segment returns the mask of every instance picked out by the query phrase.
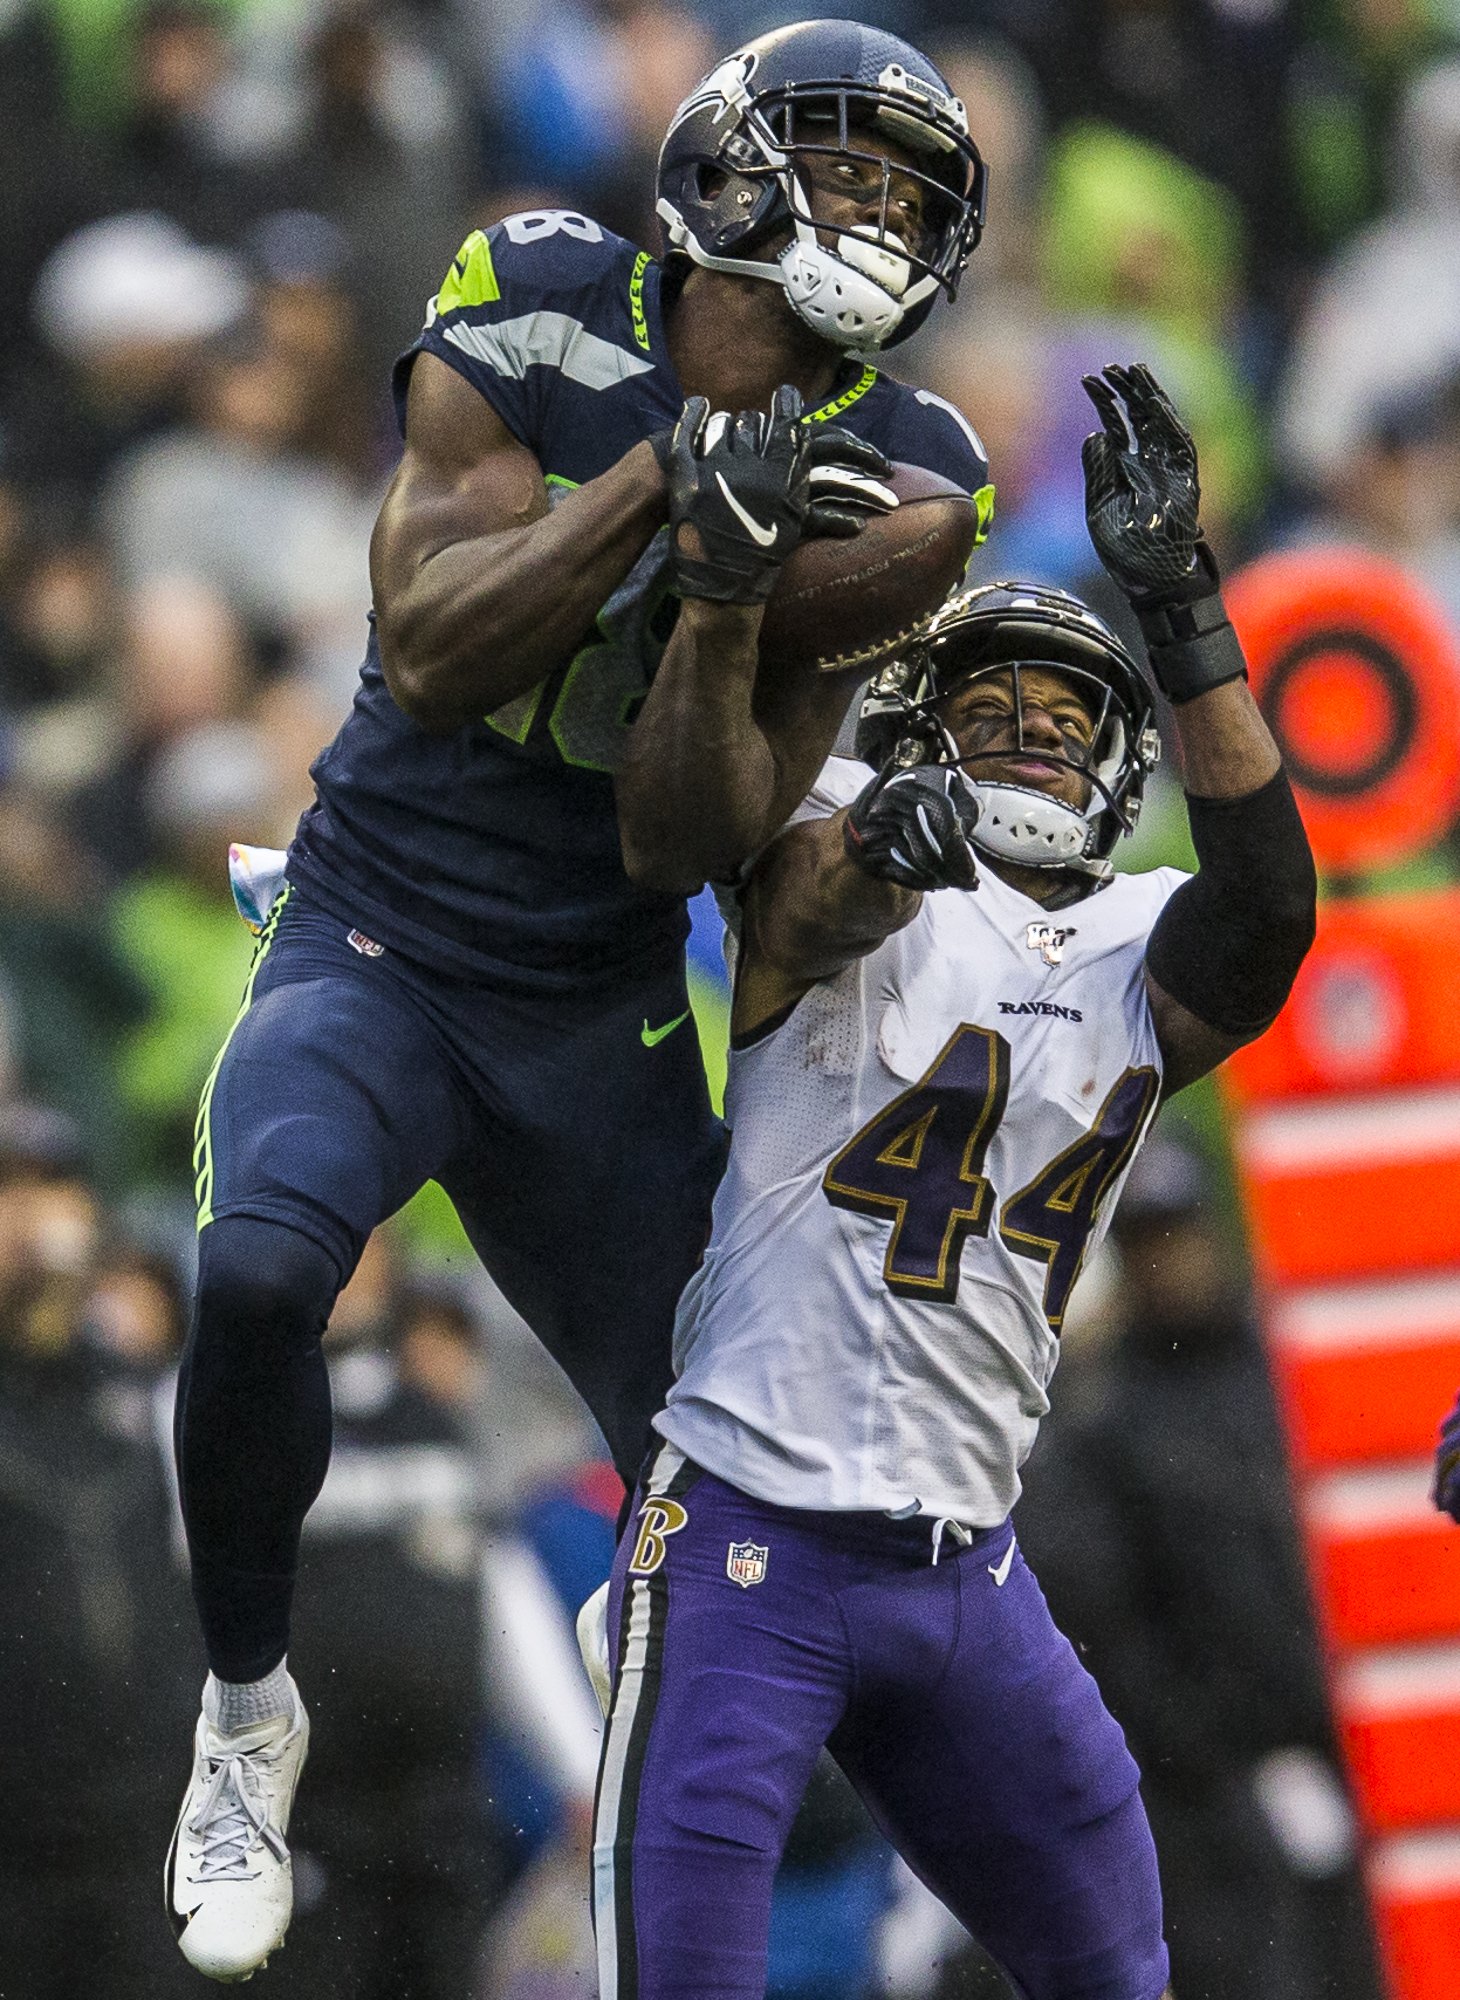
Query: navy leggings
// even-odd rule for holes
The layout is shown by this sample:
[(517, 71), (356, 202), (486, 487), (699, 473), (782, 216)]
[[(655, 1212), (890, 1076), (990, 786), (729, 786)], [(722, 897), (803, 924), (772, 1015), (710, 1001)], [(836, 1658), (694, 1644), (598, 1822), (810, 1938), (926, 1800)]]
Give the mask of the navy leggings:
[(233, 1680), (266, 1674), (284, 1651), (300, 1527), (325, 1475), (330, 1447), (329, 1391), (319, 1342), (335, 1298), (373, 1230), (433, 1177), (446, 1188), (483, 1263), (583, 1396), (630, 1486), (671, 1378), (671, 1339), (676, 1299), (702, 1253), (726, 1138), (710, 1107), (681, 964), (629, 985), (523, 996), (445, 977), (391, 951), (363, 953), (348, 926), (291, 889), (262, 939), (241, 1012), (203, 1096), (196, 1144), (201, 1262), (196, 1307), (180, 1384), (176, 1434), (181, 1496), (204, 1640), (214, 1672)]

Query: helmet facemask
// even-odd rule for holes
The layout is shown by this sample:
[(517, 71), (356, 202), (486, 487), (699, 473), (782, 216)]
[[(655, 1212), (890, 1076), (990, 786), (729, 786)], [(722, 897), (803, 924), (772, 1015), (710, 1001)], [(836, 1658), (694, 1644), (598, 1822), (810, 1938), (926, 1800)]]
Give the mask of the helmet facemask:
[[(931, 644), (913, 648), (873, 676), (858, 727), (858, 754), (879, 765), (889, 757), (899, 764), (939, 763), (962, 769), (982, 808), (973, 843), (994, 858), (1036, 868), (1075, 870), (1103, 881), (1112, 874), (1108, 853), (1139, 818), (1145, 773), (1160, 757), (1149, 701), (1132, 662), (1101, 659), (1101, 648), (1084, 648), (1089, 664), (1080, 664), (1080, 645), (1060, 644), (1058, 631), (986, 614), (947, 634), (938, 632), (943, 613), (930, 626)], [(1062, 732), (1062, 748), (1027, 740), (1022, 676), (1035, 668), (1057, 675), (1074, 688), (1093, 723), (1088, 745)], [(964, 752), (945, 719), (947, 701), (972, 683), (999, 674), (1009, 679), (1012, 701), (1010, 740), (995, 748)], [(1021, 756), (1076, 773), (1087, 789), (1079, 806), (1032, 786), (1000, 779), (988, 767)]]
[[(970, 138), (961, 103), (892, 63), (873, 84), (797, 82), (753, 93), (743, 58), (733, 58), (713, 74), (677, 113), (661, 162), (659, 211), (672, 246), (707, 268), (781, 283), (797, 316), (829, 343), (850, 350), (875, 350), (914, 331), (940, 293), (950, 298), (982, 230), (986, 170)], [(876, 219), (844, 224), (815, 218), (813, 181), (818, 163), (835, 159), (864, 162), (881, 175)], [(918, 242), (907, 245), (891, 224), (895, 176), (914, 182), (923, 198)], [(791, 241), (770, 261), (745, 254), (788, 230)], [(895, 165), (875, 146), (879, 133), (913, 158)], [(706, 169), (725, 179), (707, 185)]]
[[(1132, 823), (1114, 788), (1130, 757), (1124, 722), (1111, 690), (1095, 674), (1062, 661), (1027, 656), (961, 673), (938, 698), (939, 710), (974, 683), (997, 676), (1010, 678), (1012, 740), (996, 748), (963, 752), (941, 716), (936, 717), (944, 760), (964, 772), (982, 807), (975, 843), (996, 858), (1040, 868), (1070, 868), (1104, 877), (1111, 872), (1109, 861), (1095, 853), (1100, 817), (1113, 813), (1120, 833), (1130, 832)], [(1093, 724), (1088, 745), (1061, 729), (1062, 749), (1027, 741), (1024, 677), (1033, 668), (1055, 673), (1074, 687)], [(1084, 782), (1085, 798), (1079, 805), (1031, 786), (998, 779), (988, 767), (1020, 757), (1072, 772)]]

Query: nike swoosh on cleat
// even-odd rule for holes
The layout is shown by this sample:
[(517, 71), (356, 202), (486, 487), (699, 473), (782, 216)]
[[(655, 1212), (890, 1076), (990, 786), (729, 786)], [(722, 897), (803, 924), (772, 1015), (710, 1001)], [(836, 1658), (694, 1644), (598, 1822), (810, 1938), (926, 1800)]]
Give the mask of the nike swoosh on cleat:
[(734, 494), (721, 473), (716, 471), (716, 480), (728, 505), (760, 547), (768, 548), (776, 541), (776, 531), (774, 527), (767, 528), (749, 514)]
[(647, 1048), (652, 1048), (662, 1041), (687, 1019), (691, 1010), (687, 1009), (662, 1027), (652, 1028), (645, 1018), (641, 1030), (641, 1041)]
[(171, 1838), (164, 1866), (164, 1905), (175, 1935), (180, 1936), (197, 1909), (183, 1914), (175, 1900), (174, 1873), (181, 1821), (179, 1820)]
[(192, 1921), (203, 1907), (201, 1903), (185, 1910), (176, 1905), (169, 1896), (167, 1904), (167, 1912), (175, 1938), (181, 1938)]
[(1002, 1587), (1009, 1575), (1017, 1545), (1016, 1539), (1011, 1539), (1009, 1546), (997, 1565), (988, 1565), (988, 1572), (994, 1579), (996, 1587)]

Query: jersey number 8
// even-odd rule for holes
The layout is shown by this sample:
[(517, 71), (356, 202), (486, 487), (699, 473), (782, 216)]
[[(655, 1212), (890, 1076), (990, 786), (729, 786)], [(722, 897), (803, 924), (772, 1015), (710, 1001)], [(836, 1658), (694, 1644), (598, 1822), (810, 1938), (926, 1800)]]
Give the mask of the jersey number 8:
[(600, 243), (604, 234), (599, 224), (578, 212), (563, 210), (537, 210), (517, 213), (505, 218), (503, 227), (509, 240), (515, 244), (523, 246), (560, 234), (588, 243)]
[[(998, 1032), (964, 1024), (956, 1030), (923, 1077), (875, 1116), (828, 1164), (822, 1187), (832, 1205), (860, 1213), (891, 1217), (893, 1226), (882, 1273), (890, 1289), (908, 1296), (951, 1302), (957, 1296), (962, 1245), (967, 1235), (988, 1236), (996, 1194), (982, 1170), (987, 1149), (1005, 1114), (1012, 1051)], [(1089, 1131), (1049, 1162), (1029, 1183), (1002, 1203), (997, 1230), (1010, 1253), (1045, 1263), (1043, 1307), (1051, 1329), (1058, 1333), (1100, 1206), (1133, 1154), (1160, 1091), (1157, 1071), (1145, 1067), (1128, 1069), (1111, 1090)]]

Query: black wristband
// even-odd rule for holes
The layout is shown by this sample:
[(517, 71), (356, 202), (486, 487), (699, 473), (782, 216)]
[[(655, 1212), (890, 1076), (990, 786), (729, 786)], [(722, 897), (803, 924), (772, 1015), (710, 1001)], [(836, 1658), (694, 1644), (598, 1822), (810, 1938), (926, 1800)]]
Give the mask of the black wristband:
[(1223, 1032), (1248, 1037), (1269, 1026), (1285, 1001), (1315, 932), (1316, 877), (1310, 848), (1287, 776), (1282, 770), (1251, 795), (1230, 800), (1187, 796), (1188, 817), (1200, 871), (1167, 901), (1147, 942), (1146, 965), (1161, 988), (1200, 1020)]
[(1226, 614), (1220, 592), (1184, 603), (1134, 606), (1156, 682), (1172, 706), (1178, 706), (1226, 682), (1247, 678), (1247, 667), (1238, 638)]
[(1245, 659), (1224, 607), (1216, 561), (1204, 539), (1197, 540), (1191, 569), (1178, 585), (1131, 597), (1157, 684), (1174, 707), (1229, 681), (1248, 677)]

